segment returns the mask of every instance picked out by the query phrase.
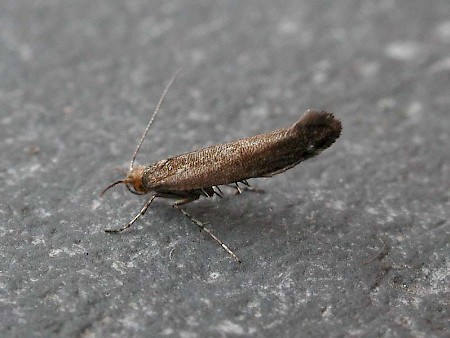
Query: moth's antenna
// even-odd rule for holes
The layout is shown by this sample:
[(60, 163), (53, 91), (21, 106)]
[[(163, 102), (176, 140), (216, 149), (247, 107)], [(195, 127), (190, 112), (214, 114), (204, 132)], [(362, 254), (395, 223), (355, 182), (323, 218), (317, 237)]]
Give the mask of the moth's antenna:
[(125, 181), (124, 180), (120, 180), (118, 181), (117, 181), (111, 184), (104, 189), (100, 194), (101, 198), (103, 196), (106, 191), (115, 186), (121, 183), (125, 183)]
[(181, 71), (181, 69), (178, 69), (173, 75), (168, 84), (164, 90), (157, 105), (153, 114), (149, 121), (135, 151), (133, 154), (131, 161), (130, 160), (129, 170), (132, 170), (137, 154), (138, 153), (145, 138), (156, 116), (159, 111), (162, 104), (170, 88)]

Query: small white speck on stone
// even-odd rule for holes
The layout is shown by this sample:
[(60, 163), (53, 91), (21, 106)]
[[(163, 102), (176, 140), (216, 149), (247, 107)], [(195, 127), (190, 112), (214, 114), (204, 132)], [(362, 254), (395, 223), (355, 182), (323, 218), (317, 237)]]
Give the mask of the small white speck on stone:
[[(140, 328), (140, 324), (135, 320), (136, 315), (133, 313), (129, 313), (122, 319), (120, 321), (124, 326), (125, 327), (129, 329), (136, 330), (136, 331)], [(133, 307), (133, 304), (128, 304), (132, 307)]]
[(96, 199), (95, 198), (92, 202), (91, 207), (92, 210), (96, 210), (101, 204), (100, 200)]
[(210, 121), (211, 119), (211, 115), (200, 111), (195, 110), (191, 110), (187, 113), (187, 117), (186, 118), (190, 121), (200, 122), (204, 123)]
[(64, 250), (58, 249), (52, 249), (51, 251), (50, 249), (49, 256), (49, 257), (53, 257), (52, 258), (57, 256)]
[(208, 306), (208, 307), (212, 305), (212, 303), (209, 299), (205, 298), (201, 298), (200, 300), (206, 305)]
[(448, 262), (447, 261), (446, 265), (436, 270), (431, 273), (430, 286), (430, 291), (432, 294), (436, 294), (436, 295), (440, 293), (443, 287), (445, 288), (446, 283), (448, 283), (448, 276), (448, 271), (450, 271), (450, 263)]
[(123, 262), (116, 261), (112, 263), (112, 268), (114, 268), (114, 269), (122, 274), (126, 274), (127, 267), (126, 266)]
[(199, 336), (196, 333), (188, 331), (180, 331), (179, 334), (180, 337), (183, 338), (195, 338)]
[(417, 101), (414, 101), (410, 103), (405, 112), (407, 117), (413, 122), (418, 122), (422, 119), (423, 115), (423, 104)]
[(38, 208), (37, 210), (36, 208), (36, 214), (43, 218), (53, 217), (53, 213), (47, 210), (42, 208)]
[(39, 245), (37, 244), (45, 243), (45, 237), (43, 235), (39, 235), (34, 238), (33, 239), (31, 243), (34, 245)]
[(284, 34), (293, 34), (298, 32), (299, 31), (299, 27), (297, 22), (294, 21), (289, 19), (284, 19), (286, 20), (283, 20), (279, 23), (278, 28), (279, 33)]
[(325, 317), (330, 317), (332, 314), (331, 307), (329, 306), (327, 306), (325, 310), (324, 312), (323, 310), (322, 316)]
[(174, 332), (175, 331), (171, 328), (165, 328), (161, 333), (161, 335), (166, 336), (172, 335)]
[(420, 43), (413, 41), (396, 41), (387, 45), (385, 49), (385, 54), (389, 57), (395, 60), (400, 61), (410, 61), (420, 56), (422, 49), (423, 51), (423, 47)]
[(229, 320), (225, 320), (216, 327), (217, 331), (222, 332), (220, 333), (239, 335), (244, 335), (245, 333), (243, 327)]
[(371, 207), (366, 207), (365, 210), (368, 213), (374, 215), (378, 215), (379, 213), (375, 208)]
[[(8, 116), (1, 119), (1, 124), (6, 125), (10, 124), (12, 121), (12, 117), (10, 116)], [(5, 140), (11, 140), (11, 144), (13, 140), (12, 138), (9, 138)]]
[(212, 272), (209, 274), (209, 278), (211, 281), (216, 280), (217, 280), (220, 275), (220, 273), (218, 272)]

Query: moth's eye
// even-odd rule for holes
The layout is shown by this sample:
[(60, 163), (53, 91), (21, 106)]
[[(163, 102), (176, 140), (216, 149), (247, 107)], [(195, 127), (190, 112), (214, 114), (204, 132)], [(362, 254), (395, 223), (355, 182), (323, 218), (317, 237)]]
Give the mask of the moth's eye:
[(129, 191), (134, 194), (140, 195), (143, 193), (138, 192), (135, 187), (131, 184), (127, 183), (126, 186)]

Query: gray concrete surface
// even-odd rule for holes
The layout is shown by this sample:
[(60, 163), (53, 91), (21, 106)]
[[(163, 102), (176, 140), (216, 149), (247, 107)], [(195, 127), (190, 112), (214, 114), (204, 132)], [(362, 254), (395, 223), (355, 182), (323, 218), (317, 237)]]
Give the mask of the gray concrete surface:
[[(53, 336), (276, 337), (339, 336), (371, 337), (449, 337), (450, 203), (450, 2), (442, 0), (195, 1), (7, 0), (0, 2), (0, 324), (2, 337)], [(272, 179), (252, 180), (252, 185), (266, 192), (262, 194), (248, 192), (235, 197), (230, 190), (223, 199), (203, 199), (186, 207), (193, 216), (206, 222), (244, 261), (239, 265), (164, 200), (158, 200), (132, 230), (117, 236), (104, 234), (104, 228), (123, 226), (138, 210), (145, 200), (118, 186), (101, 199), (98, 193), (112, 181), (120, 179), (150, 113), (170, 76), (179, 67), (184, 68), (137, 159), (142, 164), (205, 146), (289, 125), (310, 107), (334, 112), (343, 122), (343, 133), (338, 142), (320, 156)]]

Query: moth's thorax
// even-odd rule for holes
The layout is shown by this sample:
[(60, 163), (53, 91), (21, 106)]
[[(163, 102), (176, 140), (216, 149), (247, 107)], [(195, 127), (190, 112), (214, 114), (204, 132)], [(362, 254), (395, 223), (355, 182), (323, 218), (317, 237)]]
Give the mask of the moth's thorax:
[(142, 180), (143, 176), (145, 167), (143, 166), (136, 166), (129, 171), (125, 180), (125, 183), (131, 185), (137, 193), (142, 194), (148, 193), (150, 191), (144, 187)]

